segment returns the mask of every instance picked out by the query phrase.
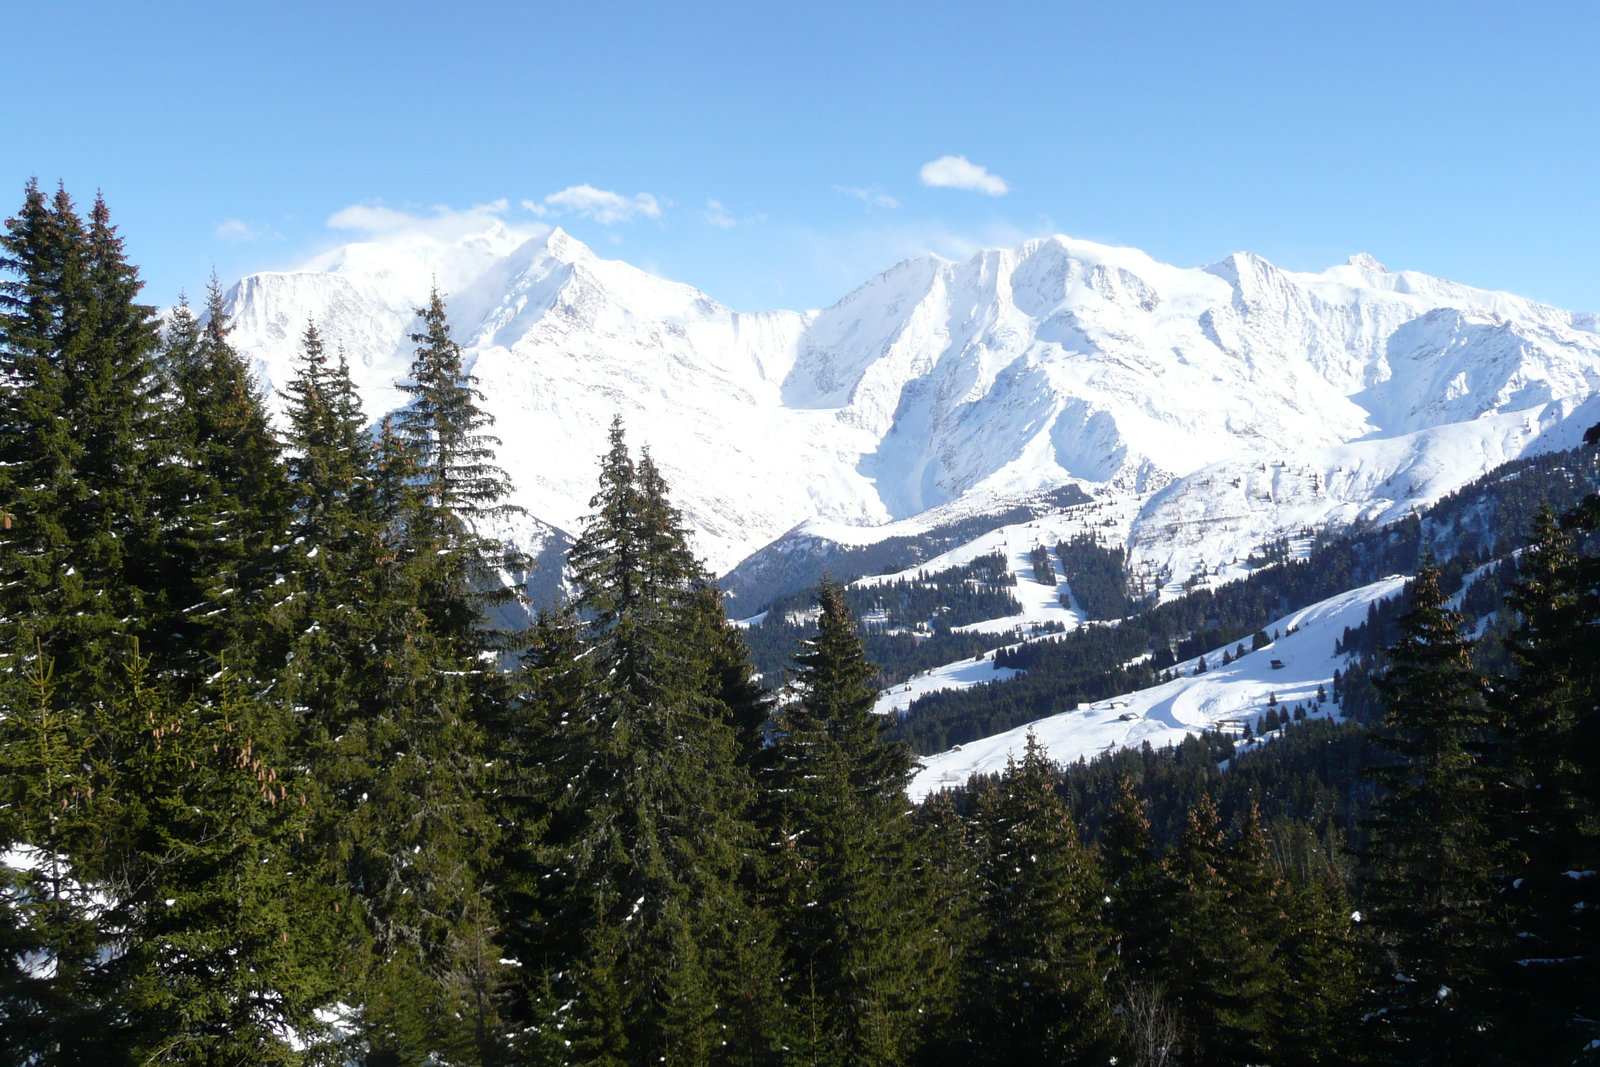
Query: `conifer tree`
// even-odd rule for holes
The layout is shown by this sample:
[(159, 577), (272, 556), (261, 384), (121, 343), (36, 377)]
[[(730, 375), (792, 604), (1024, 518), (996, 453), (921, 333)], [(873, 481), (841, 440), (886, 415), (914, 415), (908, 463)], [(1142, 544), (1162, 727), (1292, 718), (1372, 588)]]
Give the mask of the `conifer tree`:
[(317, 767), (320, 785), (347, 793), (339, 803), (346, 809), (354, 803), (353, 785), (344, 779), (350, 724), (372, 710), (370, 691), (381, 620), (402, 605), (375, 602), (379, 578), (396, 561), (392, 535), (378, 499), (374, 451), (363, 431), (365, 418), (343, 359), (332, 366), (316, 324), (307, 323), (293, 377), (284, 390), (292, 513), (282, 544), (274, 546), (276, 582), (260, 613), (256, 643), (262, 673), (276, 677), (284, 700), (298, 710), (300, 741)]
[(125, 257), (103, 201), (96, 200), (87, 228), (63, 188), (50, 202), (31, 181), (20, 214), (8, 221), (0, 266), (11, 278), (0, 283), (0, 465), (0, 513), (0, 635), (0, 656), (26, 655), (37, 640), (55, 665), (58, 684), (89, 700), (107, 701), (119, 683), (111, 666), (129, 634), (146, 616), (146, 595), (160, 596), (150, 573), (159, 551), (157, 526), (150, 513), (152, 441), (161, 439), (152, 399), (156, 382), (154, 309), (134, 302), (141, 282)]
[(169, 455), (158, 480), (165, 537), (157, 578), (164, 590), (169, 616), (152, 629), (158, 642), (171, 642), (173, 659), (190, 658), (209, 674), (226, 645), (242, 639), (245, 615), (259, 611), (256, 600), (270, 583), (272, 548), (285, 536), (291, 494), (260, 391), (247, 365), (227, 341), (229, 329), (222, 288), (214, 275), (208, 288), (203, 325), (181, 301), (169, 324), (160, 359), (168, 385), (165, 446)]
[(1152, 840), (1150, 825), (1132, 778), (1125, 774), (1118, 777), (1110, 814), (1100, 836), (1100, 858), (1106, 881), (1107, 913), (1113, 934), (1115, 965), (1112, 975), (1118, 985), (1116, 1011), (1122, 1024), (1120, 1040), (1125, 1055), (1136, 1064), (1158, 1064), (1175, 1061), (1183, 1046), (1174, 996), (1168, 989), (1174, 984), (1172, 970), (1173, 937), (1180, 886)]
[(1160, 985), (1168, 969), (1171, 944), (1170, 931), (1178, 888), (1164, 862), (1155, 849), (1148, 819), (1130, 776), (1119, 776), (1112, 811), (1101, 833), (1100, 854), (1110, 899), (1109, 914), (1116, 940), (1115, 950), (1123, 981), (1151, 987)]
[(483, 680), (476, 600), (444, 542), (460, 524), (450, 508), (427, 510), (418, 456), (387, 422), (371, 440), (343, 354), (332, 360), (316, 327), (308, 324), (295, 378), (285, 390), (295, 507), (290, 537), (278, 564), (286, 579), (268, 615), (284, 699), (298, 710), (298, 732), (331, 814), (317, 836), (340, 862), (344, 883), (360, 904), (368, 935), (356, 1030), (372, 1062), (418, 1063), (433, 1055), (492, 1062), (501, 1040), (494, 992), (503, 969), (492, 946), (495, 923), (482, 889), (494, 833), (484, 797)]
[(101, 1057), (107, 1062), (116, 1062), (117, 1046), (106, 1036), (115, 1014), (114, 986), (105, 969), (100, 928), (84, 844), (92, 841), (92, 737), (84, 709), (63, 698), (51, 661), (39, 652), (0, 678), (7, 715), (0, 722), (0, 830), (5, 836), (7, 855), (0, 867), (0, 930), (7, 952), (0, 980), (0, 1047), (9, 1063), (67, 1064)]
[[(1505, 1002), (1497, 1043), (1509, 1060), (1524, 1059), (1566, 1037), (1566, 1047), (1581, 1048), (1597, 1034), (1592, 1019), (1600, 1004), (1592, 990), (1600, 979), (1596, 922), (1588, 915), (1593, 890), (1569, 873), (1595, 869), (1600, 843), (1584, 793), (1580, 724), (1593, 704), (1593, 657), (1585, 647), (1596, 616), (1592, 597), (1584, 597), (1583, 566), (1570, 535), (1547, 506), (1536, 516), (1531, 543), (1519, 559), (1519, 581), (1505, 601), (1517, 614), (1518, 626), (1506, 640), (1515, 670), (1514, 677), (1499, 679), (1490, 694), (1502, 730), (1491, 785), (1494, 833), (1508, 844), (1500, 876), (1500, 894), (1506, 905), (1507, 952), (1496, 970), (1494, 995)], [(1571, 518), (1582, 528), (1579, 508)]]
[[(1273, 960), (1276, 944), (1271, 929), (1259, 931), (1253, 927), (1276, 910), (1272, 900), (1246, 900), (1228, 878), (1241, 867), (1225, 839), (1214, 800), (1207, 793), (1191, 808), (1172, 862), (1179, 889), (1174, 914), (1172, 954), (1169, 959), (1170, 994), (1182, 1022), (1187, 1061), (1201, 1066), (1269, 1062), (1274, 1054), (1273, 1027), (1269, 1012), (1283, 976)], [(1253, 862), (1245, 869), (1259, 869)]]
[[(386, 626), (394, 656), (413, 663), (418, 674), (403, 696), (394, 687), (393, 741), (405, 751), (411, 778), (393, 796), (396, 803), (447, 821), (432, 842), (415, 841), (441, 865), (433, 873), (435, 932), (424, 935), (423, 962), (442, 987), (466, 998), (479, 1060), (498, 1055), (488, 1044), (499, 1042), (496, 1005), (505, 970), (486, 948), (493, 941), (494, 914), (474, 886), (491, 869), (494, 829), (489, 799), (492, 742), (487, 733), (510, 694), (505, 676), (493, 666), (516, 638), (497, 629), (484, 613), (518, 599), (499, 574), (518, 570), (523, 561), (488, 537), (483, 527), (519, 511), (504, 501), (511, 488), (505, 473), (493, 464), (497, 440), (483, 431), (494, 421), (481, 407), (475, 379), (464, 371), (460, 346), (452, 338), (442, 295), (435, 287), (425, 308), (416, 309), (423, 328), (410, 336), (416, 347), (409, 379), (400, 386), (412, 399), (385, 427), (379, 445), (388, 457), (389, 489), (381, 491), (396, 558), (391, 581), (405, 586), (408, 615), (395, 614)], [(390, 787), (405, 778), (389, 770)]]
[[(1283, 837), (1299, 837), (1299, 842), (1281, 841), (1275, 853), (1296, 852), (1305, 858), (1292, 870), (1283, 870), (1276, 897), (1282, 909), (1281, 937), (1274, 951), (1284, 979), (1271, 1011), (1279, 1059), (1286, 1064), (1345, 1064), (1359, 1061), (1360, 1045), (1353, 1025), (1366, 976), (1358, 951), (1354, 914), (1341, 871), (1337, 870), (1313, 832), (1303, 824), (1276, 825), (1273, 829)], [(1250, 846), (1241, 856), (1260, 855), (1260, 845)]]
[(912, 852), (916, 858), (912, 877), (932, 919), (925, 932), (929, 943), (921, 955), (924, 993), (920, 1046), (915, 1063), (942, 1063), (958, 1058), (965, 1020), (956, 1014), (965, 1006), (961, 990), (962, 972), (986, 926), (981, 885), (978, 874), (983, 851), (975, 823), (959, 811), (948, 791), (927, 796), (917, 810)]
[(550, 976), (560, 973), (581, 951), (582, 931), (577, 925), (561, 926), (549, 920), (562, 906), (550, 893), (550, 868), (559, 863), (558, 844), (576, 839), (587, 814), (566, 801), (570, 774), (583, 765), (584, 755), (571, 747), (586, 713), (585, 702), (595, 684), (581, 639), (581, 624), (569, 606), (539, 612), (529, 633), (529, 646), (522, 654), (511, 694), (489, 729), (495, 745), (495, 798), (493, 810), (499, 826), (493, 860), (501, 946), (515, 968), (502, 994), (511, 1033), (509, 1052), (514, 1061), (561, 1062), (566, 1058)]
[(161, 690), (136, 648), (126, 663), (125, 687), (85, 733), (80, 711), (58, 701), (46, 659), (36, 659), (26, 677), (35, 694), (31, 708), (0, 723), (0, 753), (8, 789), (7, 806), (36, 861), (21, 895), (8, 894), (8, 904), (27, 914), (33, 949), (49, 960), (7, 991), (5, 1009), (21, 1062), (291, 1063), (299, 1057), (285, 1040), (291, 1030), (312, 1039), (319, 1028), (314, 1012), (336, 994), (330, 949), (338, 942), (337, 894), (319, 856), (301, 847), (309, 813), (301, 780), (282, 763), (284, 735), (275, 709), (241, 697), (223, 678), (213, 694), (181, 702)]
[(705, 648), (699, 646), (702, 574), (688, 547), (682, 523), (649, 459), (634, 465), (619, 421), (613, 425), (591, 517), (569, 557), (587, 662), (583, 714), (558, 731), (562, 761), (553, 777), (566, 784), (552, 815), (541, 909), (559, 962), (539, 979), (547, 993), (543, 1039), (565, 1061), (586, 1063), (759, 1062), (778, 1030), (769, 1019), (772, 1008), (766, 927), (740, 894), (739, 880), (752, 840), (744, 815), (751, 799), (748, 778), (737, 762), (738, 744)]
[(101, 921), (104, 929), (116, 931), (113, 969), (126, 1035), (142, 1061), (292, 1063), (300, 1058), (286, 1039), (292, 1031), (311, 1039), (321, 1030), (314, 1011), (333, 1001), (342, 922), (339, 890), (319, 852), (302, 846), (311, 815), (304, 785), (285, 759), (288, 736), (278, 708), (245, 698), (224, 675), (195, 700), (178, 702), (152, 685), (138, 656), (129, 663), (127, 688), (105, 743), (115, 750), (105, 762), (117, 771), (96, 787), (107, 846), (94, 863), (95, 883), (109, 887), (115, 906)]
[(1074, 1064), (1103, 1062), (1116, 1043), (1106, 978), (1111, 962), (1112, 936), (1105, 917), (1106, 889), (1092, 851), (1081, 843), (1071, 812), (1056, 792), (1054, 770), (1031, 732), (1022, 762), (1010, 761), (1002, 778), (981, 793), (977, 799), (986, 852), (980, 868), (987, 933), (974, 947), (962, 996), (966, 1004), (961, 1062), (976, 1064)]
[(1439, 588), (1437, 568), (1426, 560), (1411, 587), (1411, 610), (1398, 621), (1401, 637), (1389, 650), (1389, 673), (1377, 682), (1388, 710), (1375, 739), (1393, 758), (1372, 772), (1383, 789), (1366, 823), (1371, 837), (1363, 856), (1370, 929), (1392, 980), (1380, 989), (1372, 1020), (1395, 1059), (1410, 1063), (1457, 1063), (1481, 1046), (1494, 1015), (1481, 987), (1492, 945), (1494, 848), (1488, 824), (1488, 781), (1481, 759), (1489, 723), (1481, 681), (1471, 667), (1471, 644), (1461, 635), (1461, 620)]
[(408, 540), (419, 560), (432, 562), (423, 578), (424, 609), (437, 633), (470, 654), (504, 646), (484, 624), (484, 609), (514, 602), (515, 592), (501, 584), (495, 569), (516, 570), (521, 562), (515, 553), (508, 554), (486, 535), (485, 525), (520, 512), (505, 501), (512, 488), (507, 474), (493, 463), (499, 440), (485, 432), (494, 418), (478, 406), (483, 399), (475, 378), (464, 370), (460, 346), (451, 337), (443, 296), (435, 286), (427, 307), (416, 309), (423, 328), (410, 336), (416, 347), (409, 380), (399, 386), (411, 399), (394, 417), (394, 432), (414, 461), (414, 512), (406, 517)]
[(911, 880), (911, 830), (904, 793), (912, 765), (907, 749), (878, 740), (887, 723), (873, 715), (875, 668), (865, 657), (841, 586), (827, 581), (819, 591), (818, 633), (795, 659), (790, 701), (781, 712), (763, 776), (764, 824), (773, 836), (774, 868), (782, 903), (776, 904), (789, 984), (788, 1003), (797, 1007), (797, 1045), (808, 1062), (898, 1064), (912, 1052), (924, 990), (919, 981), (917, 958), (930, 946)]

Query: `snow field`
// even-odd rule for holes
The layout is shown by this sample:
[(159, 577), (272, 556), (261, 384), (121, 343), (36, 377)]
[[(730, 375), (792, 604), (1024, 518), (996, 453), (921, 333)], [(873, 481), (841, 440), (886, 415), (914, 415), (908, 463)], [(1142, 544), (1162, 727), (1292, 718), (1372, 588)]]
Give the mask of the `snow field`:
[[(1139, 496), (1123, 494), (1109, 496), (1024, 523), (1000, 527), (924, 563), (894, 574), (864, 577), (851, 584), (863, 588), (916, 579), (919, 573), (930, 573), (961, 566), (998, 551), (1005, 555), (1009, 572), (1018, 580), (1010, 590), (1023, 607), (1020, 613), (956, 627), (956, 631), (1013, 638), (1004, 648), (1054, 635), (1029, 631), (1058, 623), (1066, 632), (1078, 628), (1086, 619), (1073, 600), (1056, 545), (1084, 531), (1096, 533), (1113, 546), (1122, 543), (1130, 521), (1138, 512)], [(882, 692), (874, 710), (880, 714), (906, 712), (914, 700), (934, 692), (965, 689), (988, 682), (1006, 680), (1022, 673), (1012, 668), (994, 669), (994, 649), (986, 649), (982, 661), (966, 659), (931, 669)], [(1037, 581), (1031, 551), (1040, 544), (1048, 548), (1057, 579), (1052, 586)]]
[[(908, 791), (914, 800), (963, 783), (974, 774), (1003, 772), (1009, 758), (1020, 758), (1031, 730), (1053, 760), (1063, 763), (1146, 742), (1158, 748), (1211, 728), (1238, 730), (1266, 713), (1269, 697), (1275, 694), (1280, 705), (1307, 704), (1310, 714), (1337, 715), (1331, 700), (1332, 674), (1344, 661), (1332, 651), (1344, 629), (1364, 622), (1369, 604), (1399, 592), (1407, 578), (1394, 576), (1287, 614), (1265, 629), (1285, 634), (1270, 646), (1247, 654), (1226, 667), (1220, 666), (1223, 646), (1203, 654), (1210, 669), (1195, 676), (1198, 658), (1177, 665), (1178, 679), (1062, 713), (925, 758)], [(1316, 708), (1315, 695), (1319, 684), (1330, 693), (1330, 702)]]

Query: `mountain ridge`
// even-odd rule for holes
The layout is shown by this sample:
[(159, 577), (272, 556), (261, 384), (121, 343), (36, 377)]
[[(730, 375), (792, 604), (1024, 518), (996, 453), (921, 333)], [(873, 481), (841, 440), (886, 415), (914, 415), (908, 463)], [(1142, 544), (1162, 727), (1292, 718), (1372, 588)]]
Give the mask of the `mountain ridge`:
[[(400, 404), (411, 312), (435, 276), (450, 292), (452, 319), (505, 443), (501, 455), (535, 524), (505, 532), (537, 549), (553, 530), (573, 533), (585, 511), (605, 428), (617, 413), (663, 469), (710, 565), (719, 574), (792, 536), (884, 537), (936, 509), (1001, 510), (1037, 493), (1073, 484), (1090, 494), (1136, 496), (1146, 509), (1123, 534), (1132, 548), (1180, 576), (1287, 527), (1377, 519), (1435, 499), (1508, 457), (1571, 443), (1565, 425), (1600, 387), (1600, 341), (1595, 316), (1388, 267), (1361, 253), (1316, 275), (1283, 270), (1248, 252), (1192, 269), (1163, 264), (1144, 253), (1055, 235), (955, 261), (929, 256), (899, 262), (822, 310), (734, 312), (694, 288), (603, 257), (559, 229), (528, 240), (499, 224), (455, 242), (415, 236), (326, 252), (301, 271), (249, 275), (228, 292), (235, 342), (271, 388), (285, 384), (307, 318), (345, 348), (372, 417)], [(1268, 463), (1305, 472), (1318, 489), (1280, 507), (1275, 489), (1252, 497), (1239, 470)], [(1174, 497), (1212, 525), (1237, 512), (1229, 537), (1192, 543), (1169, 533)], [(1374, 489), (1421, 465), (1433, 473), (1386, 496)]]

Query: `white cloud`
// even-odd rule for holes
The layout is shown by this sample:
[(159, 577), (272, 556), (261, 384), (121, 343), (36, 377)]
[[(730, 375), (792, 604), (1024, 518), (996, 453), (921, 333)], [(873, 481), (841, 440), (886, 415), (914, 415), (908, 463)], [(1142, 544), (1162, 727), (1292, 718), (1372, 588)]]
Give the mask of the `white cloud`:
[(902, 205), (898, 200), (878, 190), (850, 187), (837, 186), (833, 187), (839, 193), (862, 200), (869, 207), (898, 208)]
[(650, 193), (641, 193), (631, 198), (615, 192), (599, 189), (587, 184), (570, 187), (545, 197), (541, 205), (524, 200), (523, 205), (538, 215), (544, 216), (553, 208), (559, 211), (568, 211), (606, 225), (630, 221), (638, 217), (659, 218), (661, 214), (661, 201)]
[(275, 236), (268, 228), (254, 226), (240, 219), (230, 218), (215, 228), (215, 235), (217, 239), (226, 241), (249, 242), (258, 240), (264, 237)]
[(919, 178), (926, 186), (952, 188), (982, 192), (992, 196), (1001, 196), (1008, 192), (1010, 187), (1004, 179), (987, 171), (985, 167), (972, 163), (963, 156), (946, 156), (922, 165)]
[(727, 213), (724, 204), (714, 199), (709, 199), (707, 203), (707, 210), (703, 213), (706, 220), (711, 225), (722, 228), (730, 228), (737, 225), (737, 221)]
[(501, 199), (460, 210), (441, 205), (433, 207), (431, 215), (421, 215), (410, 211), (391, 208), (376, 201), (349, 206), (329, 216), (326, 225), (331, 229), (355, 231), (374, 236), (411, 233), (421, 233), (440, 240), (453, 241), (470, 234), (482, 233), (509, 209), (509, 200)]

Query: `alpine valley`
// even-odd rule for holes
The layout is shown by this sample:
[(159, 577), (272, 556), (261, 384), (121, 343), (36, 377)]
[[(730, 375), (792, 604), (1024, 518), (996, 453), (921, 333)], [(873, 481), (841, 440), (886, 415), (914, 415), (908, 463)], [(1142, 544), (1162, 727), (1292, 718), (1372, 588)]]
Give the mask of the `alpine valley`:
[(0, 1025), (0, 1066), (140, 1063), (509, 1067), (893, 1067), (1596, 1064), (1600, 1039), (1600, 322), (1355, 258), (1320, 274), (1289, 273), (1245, 253), (1198, 269), (1057, 236), (952, 262), (910, 259), (822, 311), (744, 313), (592, 251), (555, 229), (531, 239), (499, 225), (459, 241), (400, 235), (336, 250), (297, 272), (254, 275), (157, 316), (101, 197), (87, 211), (31, 182), (0, 236)]

